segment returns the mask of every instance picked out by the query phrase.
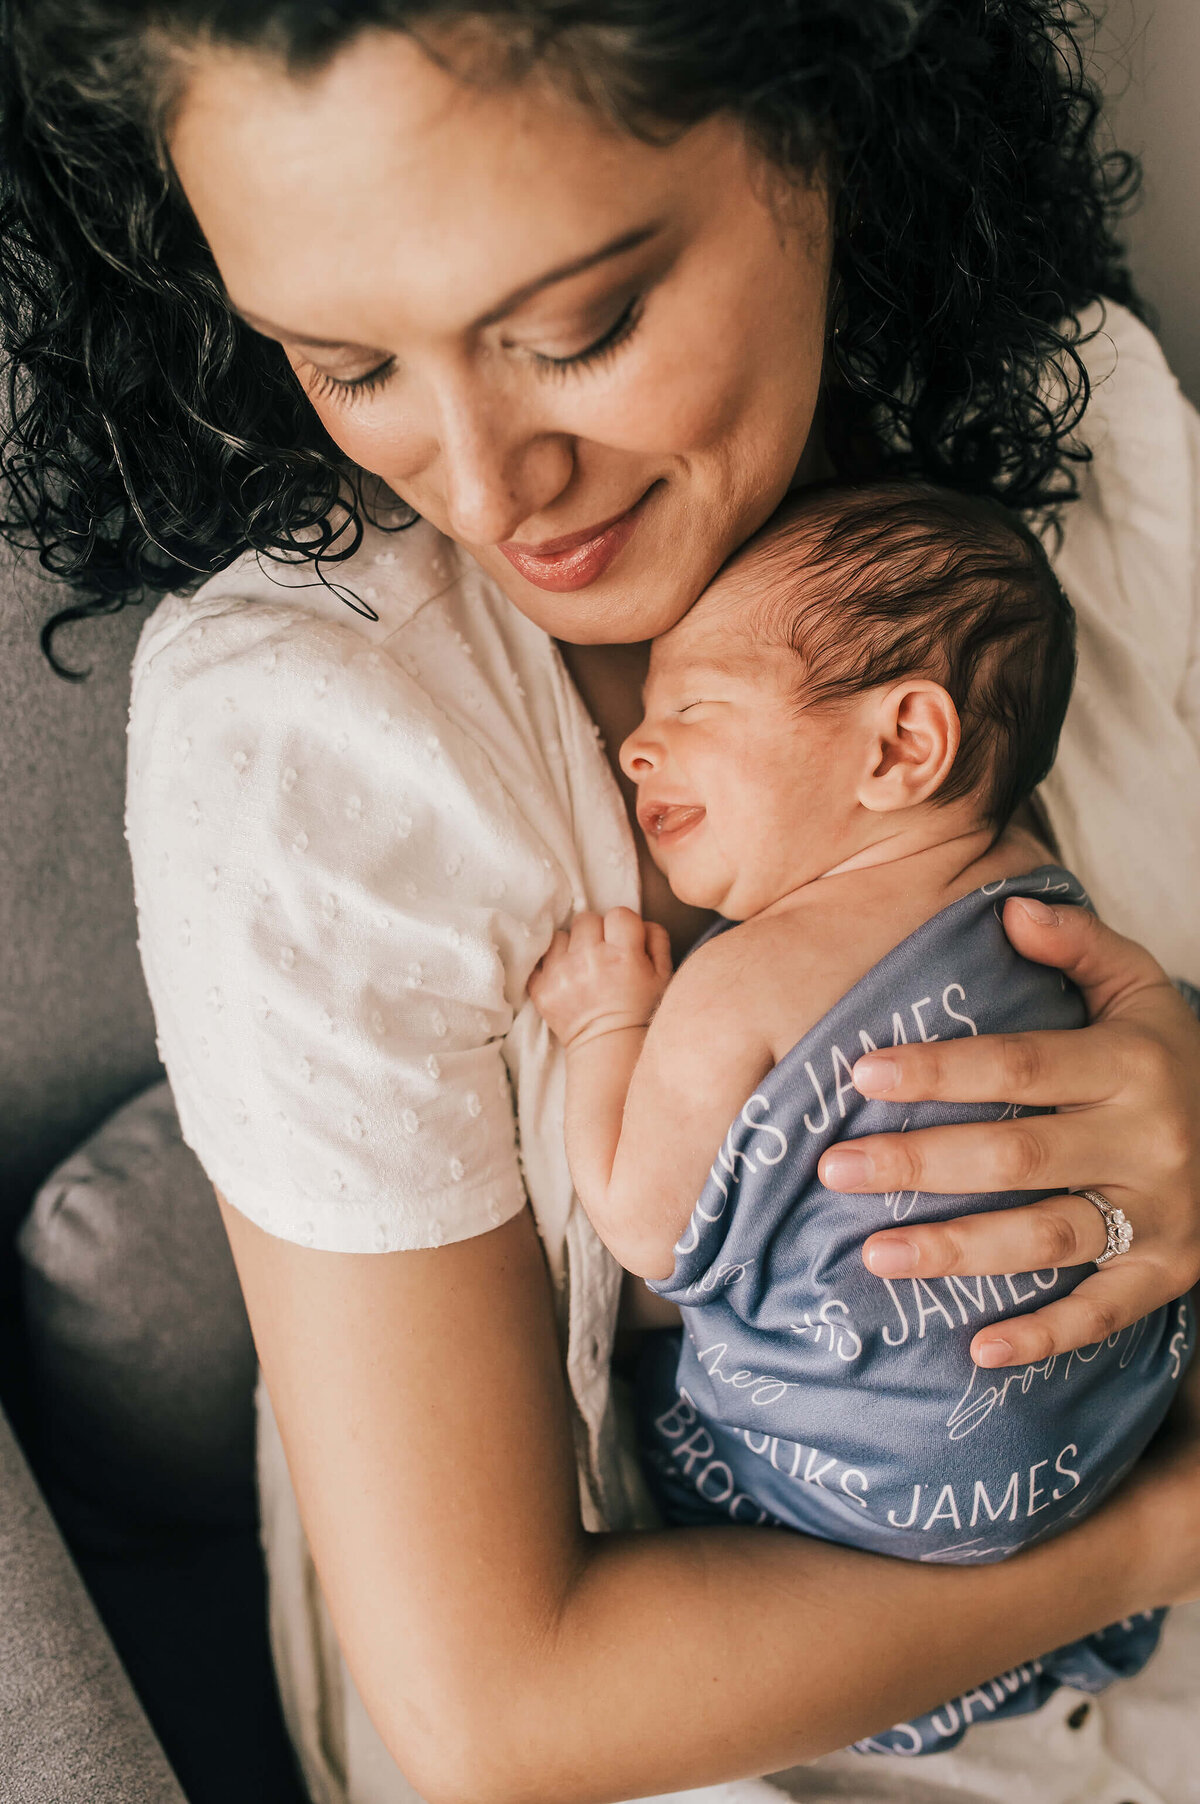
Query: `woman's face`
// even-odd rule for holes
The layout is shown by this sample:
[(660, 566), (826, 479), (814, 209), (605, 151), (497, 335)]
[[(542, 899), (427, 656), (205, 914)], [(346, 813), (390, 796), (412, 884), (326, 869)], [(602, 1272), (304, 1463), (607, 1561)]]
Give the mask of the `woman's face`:
[(821, 375), (829, 263), (828, 201), (821, 185), (788, 184), (752, 153), (737, 122), (716, 116), (663, 149), (612, 128), (538, 81), (486, 89), (455, 79), (400, 32), (365, 32), (319, 73), (299, 79), (259, 56), (209, 50), (195, 55), (169, 137), (173, 162), (237, 311), (279, 342), (330, 435), (349, 456), (474, 555), (522, 612), (559, 638), (580, 643), (645, 640), (673, 626), (732, 550), (768, 516), (796, 476), (809, 438)]

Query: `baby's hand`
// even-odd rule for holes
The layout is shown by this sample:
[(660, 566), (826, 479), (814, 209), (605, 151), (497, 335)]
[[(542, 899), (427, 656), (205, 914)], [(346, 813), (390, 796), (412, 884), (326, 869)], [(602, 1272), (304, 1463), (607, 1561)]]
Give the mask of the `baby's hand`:
[(584, 913), (575, 918), (569, 934), (560, 930), (529, 980), (529, 994), (548, 1025), (565, 1047), (578, 1044), (619, 1028), (647, 1026), (672, 974), (669, 938), (665, 927), (642, 919), (629, 908), (618, 907), (604, 914)]

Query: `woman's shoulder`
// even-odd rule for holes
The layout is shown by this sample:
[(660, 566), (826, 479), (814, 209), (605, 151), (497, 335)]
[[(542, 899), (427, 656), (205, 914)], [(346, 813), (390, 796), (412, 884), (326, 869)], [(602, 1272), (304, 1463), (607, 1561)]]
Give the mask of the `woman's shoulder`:
[(1104, 919), (1148, 945), (1170, 970), (1196, 972), (1196, 937), (1191, 873), (1200, 869), (1197, 757), (1200, 750), (1200, 702), (1197, 558), (1200, 517), (1200, 423), (1151, 331), (1125, 309), (1107, 303), (1083, 315), (1081, 351), (1090, 381), (1090, 397), (1077, 434), (1091, 460), (1077, 466), (1079, 497), (1062, 508), (1060, 530), (1047, 537), (1047, 547), (1078, 618), (1078, 673), (1053, 769), (1038, 793), (1065, 862), (1079, 872)]
[(1102, 300), (1080, 314), (1078, 351), (1088, 376), (1090, 394), (1078, 437), (1096, 460), (1126, 464), (1149, 457), (1154, 474), (1173, 463), (1191, 435), (1196, 418), (1194, 409), (1181, 390), (1164, 352), (1152, 329), (1123, 305)]
[(512, 722), (511, 693), (529, 673), (506, 638), (512, 608), (495, 606), (495, 632), (468, 636), (494, 604), (479, 571), (452, 566), (446, 542), (428, 527), (394, 538), (379, 536), (334, 573), (338, 587), (366, 601), (376, 619), (355, 614), (306, 570), (278, 572), (246, 559), (190, 596), (165, 600), (145, 627), (134, 663), (127, 745), (126, 830), (137, 888), (147, 894), (167, 880), (160, 874), (168, 858), (179, 908), (187, 884), (210, 915), (218, 905), (203, 887), (214, 871), (232, 867), (235, 847), (249, 883), (304, 895), (303, 907), (320, 906), (323, 873), (335, 873), (367, 898), (402, 875), (401, 891), (431, 897), (451, 886), (463, 908), (483, 905), (503, 893), (526, 921), (539, 920), (562, 873), (546, 855), (545, 782), (533, 806), (534, 777), (525, 735)]
[(248, 550), (193, 591), (166, 596), (154, 610), (141, 632), (133, 666), (135, 689), (141, 676), (152, 669), (168, 679), (253, 650), (267, 640), (326, 640), (331, 632), (372, 646), (384, 642), (455, 581), (460, 574), (453, 545), (424, 520), (390, 532), (365, 524), (359, 544), (350, 558), (316, 564), (309, 558), (268, 557)]
[(1091, 389), (1076, 437), (1088, 460), (1077, 466), (1079, 498), (1063, 508), (1057, 538), (1050, 541), (1054, 561), (1085, 628), (1127, 636), (1167, 694), (1173, 694), (1190, 651), (1197, 600), (1196, 573), (1200, 518), (1200, 420), (1179, 385), (1153, 332), (1124, 307), (1103, 302), (1082, 314), (1080, 351)]
[(416, 784), (435, 744), (444, 814), (454, 805), (456, 788), (469, 792), (474, 814), (505, 804), (499, 790), (528, 786), (528, 748), (510, 720), (510, 695), (532, 691), (529, 708), (541, 710), (550, 731), (557, 695), (553, 643), (520, 617), (480, 568), (425, 521), (399, 532), (367, 528), (353, 558), (316, 570), (310, 561), (279, 562), (247, 554), (192, 593), (165, 597), (144, 626), (133, 661), (128, 730), (130, 791), (188, 757), (194, 782), (212, 784), (230, 757), (239, 770), (273, 761), (284, 771), (304, 756), (381, 791)]
[[(461, 597), (474, 579), (407, 560), (384, 540), (336, 573), (371, 605), (378, 620), (341, 618), (337, 602), (296, 587), (281, 598), (272, 577), (244, 562), (191, 597), (161, 603), (139, 649), (130, 718), (126, 820), (144, 970), (186, 1141), (229, 1201), (274, 1233), (340, 1251), (430, 1245), (484, 1231), (523, 1205), (502, 1045), (522, 1005), (529, 971), (570, 905), (570, 883), (516, 781), (522, 749), (492, 725), (462, 623), (487, 596)], [(411, 645), (404, 633), (433, 603), (438, 616)], [(428, 648), (438, 681), (407, 667)]]

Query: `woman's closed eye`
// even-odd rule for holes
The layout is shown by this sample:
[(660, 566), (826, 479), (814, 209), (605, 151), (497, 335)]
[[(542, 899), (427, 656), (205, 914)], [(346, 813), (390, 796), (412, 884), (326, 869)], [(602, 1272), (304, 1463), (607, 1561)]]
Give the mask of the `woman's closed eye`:
[[(538, 369), (563, 374), (601, 365), (632, 337), (641, 321), (645, 297), (638, 293), (624, 304), (616, 318), (602, 334), (581, 350), (565, 356), (555, 356), (529, 348), (526, 353)], [(395, 357), (389, 357), (360, 376), (341, 378), (313, 366), (307, 385), (311, 397), (349, 402), (364, 397), (386, 384), (396, 365)]]
[(389, 357), (368, 372), (352, 378), (338, 378), (313, 366), (307, 385), (310, 397), (348, 401), (365, 396), (385, 384), (395, 368), (395, 357)]
[(589, 344), (579, 351), (563, 356), (555, 356), (529, 348), (526, 352), (536, 367), (550, 372), (561, 373), (600, 366), (632, 337), (642, 320), (646, 296), (638, 292), (626, 302), (610, 325)]

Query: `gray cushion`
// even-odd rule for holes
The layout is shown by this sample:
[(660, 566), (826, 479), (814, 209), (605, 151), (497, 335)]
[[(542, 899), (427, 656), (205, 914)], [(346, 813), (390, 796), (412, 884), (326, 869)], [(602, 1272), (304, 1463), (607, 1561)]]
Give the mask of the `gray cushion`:
[(57, 678), (38, 649), (39, 625), (71, 599), (66, 589), (0, 543), (0, 1251), (28, 1207), (37, 1182), (110, 1111), (161, 1073), (154, 1047), (154, 1027), (137, 954), (131, 877), (123, 830), (125, 734), (131, 655), (147, 611), (142, 608), (70, 626), (56, 641), (61, 659), (92, 674), (82, 684)]
[(92, 1505), (129, 1525), (216, 1524), (253, 1521), (254, 1349), (215, 1196), (198, 1162), (182, 1142), (170, 1090), (164, 1081), (120, 1109), (47, 1179), (19, 1236), (32, 1373), (39, 1404), (39, 1461), (74, 1492), (77, 1507)]

